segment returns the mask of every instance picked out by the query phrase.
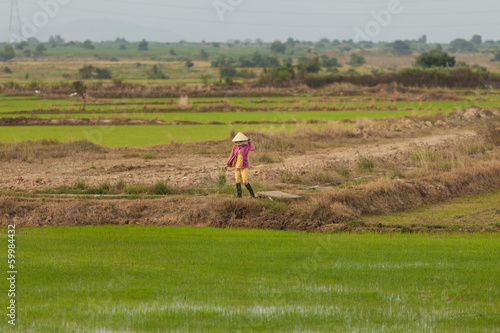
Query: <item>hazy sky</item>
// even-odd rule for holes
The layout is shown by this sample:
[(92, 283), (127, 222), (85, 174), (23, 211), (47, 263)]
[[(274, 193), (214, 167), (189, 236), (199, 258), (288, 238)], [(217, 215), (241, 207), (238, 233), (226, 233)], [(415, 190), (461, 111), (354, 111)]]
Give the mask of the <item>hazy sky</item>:
[[(474, 33), (483, 36), (483, 40), (500, 40), (500, 0), (305, 0), (146, 0), (18, 0), (23, 29), (41, 40), (46, 40), (51, 35), (60, 34), (65, 40), (78, 39), (107, 40), (124, 37), (132, 41), (144, 38), (153, 41), (177, 41), (183, 39), (189, 41), (225, 41), (229, 39), (250, 39), (261, 38), (266, 41), (285, 40), (289, 37), (301, 40), (318, 40), (324, 37), (331, 39), (348, 39), (363, 35), (362, 39), (393, 41), (397, 39), (415, 39), (425, 34), (430, 42), (448, 42), (456, 38), (471, 38)], [(7, 41), (12, 0), (0, 0), (0, 41)], [(43, 4), (49, 4), (46, 9), (50, 15), (44, 14)], [(375, 14), (379, 13), (378, 22)], [(214, 4), (219, 6), (217, 11)]]

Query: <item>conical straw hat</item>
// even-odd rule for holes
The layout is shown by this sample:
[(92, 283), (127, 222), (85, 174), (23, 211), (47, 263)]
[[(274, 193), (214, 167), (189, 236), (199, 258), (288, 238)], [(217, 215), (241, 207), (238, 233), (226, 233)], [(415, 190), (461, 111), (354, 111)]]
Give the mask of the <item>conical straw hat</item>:
[(243, 133), (239, 132), (232, 141), (235, 142), (245, 141), (249, 141), (249, 140)]

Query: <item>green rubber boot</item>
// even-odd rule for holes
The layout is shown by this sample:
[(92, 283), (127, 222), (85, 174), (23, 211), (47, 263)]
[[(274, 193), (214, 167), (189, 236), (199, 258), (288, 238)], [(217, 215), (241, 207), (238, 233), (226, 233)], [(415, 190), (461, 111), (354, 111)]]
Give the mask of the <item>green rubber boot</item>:
[(242, 198), (242, 188), (241, 183), (237, 183), (236, 186), (237, 190), (237, 194), (236, 198)]
[(251, 198), (255, 198), (255, 194), (250, 184), (247, 184), (245, 185), (249, 192), (250, 192)]

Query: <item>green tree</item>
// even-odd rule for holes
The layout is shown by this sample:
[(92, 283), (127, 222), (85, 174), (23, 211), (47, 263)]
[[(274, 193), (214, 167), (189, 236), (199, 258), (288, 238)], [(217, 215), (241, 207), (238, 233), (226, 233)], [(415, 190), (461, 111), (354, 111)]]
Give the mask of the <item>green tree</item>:
[(149, 43), (144, 39), (138, 44), (138, 50), (141, 51), (148, 51), (149, 47)]
[(321, 58), (321, 66), (327, 68), (338, 68), (342, 67), (342, 64), (339, 63), (337, 58), (333, 57), (332, 58), (328, 58), (328, 56), (324, 55), (322, 55)]
[(151, 79), (162, 80), (170, 78), (163, 72), (162, 67), (160, 64), (158, 65), (153, 65), (153, 67), (149, 70), (146, 73), (148, 79)]
[(191, 68), (195, 65), (194, 64), (191, 60), (187, 60), (185, 63), (185, 67), (190, 68)]
[(25, 42), (27, 41), (23, 41), (21, 42), (17, 44), (16, 43), (15, 49), (18, 50), (23, 50), (24, 48), (29, 46), (29, 43)]
[(481, 36), (476, 34), (476, 35), (473, 36), (470, 42), (475, 46), (477, 47), (481, 45), (482, 43), (482, 38)]
[(92, 74), (93, 74), (95, 68), (91, 65), (86, 65), (88, 66), (85, 66), (80, 69), (79, 70), (79, 78), (84, 79), (88, 79), (92, 78)]
[(316, 57), (316, 58), (305, 63), (300, 63), (297, 67), (298, 70), (301, 77), (305, 77), (307, 74), (314, 73), (318, 73), (321, 69), (321, 67), (320, 62), (318, 57)]
[(87, 89), (85, 83), (82, 81), (74, 81), (72, 84), (74, 90), (77, 95), (78, 96), (82, 98), (83, 102), (83, 109), (84, 111), (86, 107), (86, 103)]
[(456, 61), (455, 57), (449, 56), (446, 52), (444, 53), (436, 49), (423, 53), (416, 58), (416, 65), (423, 68), (440, 67), (453, 67), (456, 65)]
[(6, 44), (3, 46), (3, 50), (4, 51), (0, 52), (0, 58), (3, 58), (4, 61), (7, 61), (14, 58), (16, 55), (16, 54), (12, 45)]
[(263, 82), (282, 82), (292, 80), (296, 78), (295, 68), (290, 64), (286, 64), (282, 66), (277, 68), (271, 68), (269, 69), (265, 68), (261, 76), (260, 81)]
[(286, 51), (286, 44), (285, 44), (278, 40), (274, 41), (271, 46), (271, 51), (277, 53), (285, 53)]
[(403, 41), (399, 40), (398, 40), (391, 44), (392, 49), (392, 53), (399, 56), (400, 55), (411, 55), (412, 53), (411, 49), (409, 45)]
[(212, 77), (212, 75), (206, 74), (202, 74), (201, 73), (200, 78), (205, 85), (208, 85), (209, 83), (209, 81)]
[(39, 58), (45, 54), (43, 53), (47, 50), (44, 44), (40, 43), (41, 44), (38, 44), (36, 48), (34, 54), (33, 52), (33, 56), (35, 60)]
[(348, 64), (353, 67), (359, 67), (365, 64), (366, 62), (365, 58), (362, 54), (358, 55), (357, 53), (352, 53), (349, 61)]
[(82, 43), (82, 47), (88, 50), (94, 50), (95, 48), (94, 46), (90, 40), (86, 40)]
[(233, 67), (221, 67), (219, 70), (220, 75), (220, 79), (222, 80), (228, 77), (231, 78), (235, 77), (237, 72), (235, 68)]
[(454, 39), (450, 44), (449, 52), (477, 52), (477, 50), (473, 43), (467, 41), (464, 39)]
[(94, 77), (97, 79), (110, 79), (112, 78), (112, 74), (110, 70), (105, 68), (95, 68), (94, 71), (95, 73)]
[(200, 52), (200, 59), (204, 61), (207, 61), (209, 59), (209, 55), (206, 51), (202, 49)]

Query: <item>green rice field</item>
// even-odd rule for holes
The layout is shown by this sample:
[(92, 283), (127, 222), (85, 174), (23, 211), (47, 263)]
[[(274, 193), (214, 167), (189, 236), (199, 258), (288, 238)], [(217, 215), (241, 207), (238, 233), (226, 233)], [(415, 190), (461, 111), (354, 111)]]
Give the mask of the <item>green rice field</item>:
[[(500, 242), (497, 234), (338, 234), (332, 235), (254, 230), (229, 230), (158, 227), (100, 227), (23, 228), (17, 231), (18, 294), (16, 299), (18, 315), (17, 332), (82, 332), (139, 331), (143, 332), (174, 331), (178, 332), (211, 331), (252, 331), (424, 332), (498, 332), (500, 256)], [(2, 332), (8, 329), (4, 319), (0, 324)], [(2, 243), (6, 244), (6, 230), (2, 229)], [(7, 290), (7, 280), (3, 278), (2, 289)], [(6, 304), (6, 293), (2, 293), (2, 304)], [(6, 262), (4, 250), (0, 258)]]
[(232, 129), (236, 132), (251, 129), (264, 131), (269, 130), (279, 131), (284, 130), (291, 130), (298, 125), (177, 125), (173, 126), (155, 125), (125, 125), (123, 126), (28, 126), (2, 127), (0, 134), (0, 142), (18, 142), (30, 140), (37, 140), (48, 139), (57, 140), (63, 142), (75, 140), (87, 140), (100, 145), (111, 147), (139, 147), (168, 144), (172, 142), (195, 142), (221, 140), (228, 139)]
[[(388, 101), (378, 102), (316, 102), (312, 101), (308, 102), (296, 102), (292, 103), (284, 102), (264, 102), (254, 103), (262, 99), (251, 99), (249, 98), (244, 101), (240, 101), (213, 99), (214, 102), (229, 103), (229, 105), (236, 108), (240, 107), (254, 109), (274, 109), (298, 107), (307, 110), (312, 106), (337, 109), (346, 108), (364, 110), (372, 107), (379, 108), (390, 108), (394, 105), (397, 110), (408, 110), (406, 109), (419, 110), (452, 111), (465, 108), (472, 106), (487, 108), (495, 107), (500, 105), (500, 101), (495, 100), (479, 101), (442, 101), (420, 102), (392, 102)], [(74, 100), (46, 100), (33, 98), (25, 100), (21, 99), (6, 99), (0, 98), (0, 113), (27, 111), (38, 111), (59, 109), (62, 112), (73, 110), (80, 110), (82, 105), (80, 101)], [(164, 102), (156, 99), (126, 100), (130, 103), (136, 103), (132, 105), (121, 105), (105, 104), (111, 101), (102, 101), (103, 105), (88, 105), (85, 109), (90, 111), (121, 110), (141, 110), (146, 107), (152, 109), (165, 109), (165, 110), (177, 108), (176, 104), (147, 104), (152, 102), (159, 103)], [(192, 101), (194, 110), (201, 107), (194, 98)], [(199, 103), (207, 100), (200, 100)]]
[[(105, 146), (127, 146), (138, 147), (179, 142), (194, 142), (226, 139), (231, 131), (244, 131), (249, 129), (269, 131), (290, 130), (298, 126), (294, 124), (279, 124), (289, 122), (334, 122), (350, 120), (399, 118), (409, 116), (447, 113), (470, 106), (476, 106), (487, 108), (498, 106), (499, 102), (492, 97), (500, 99), (497, 95), (478, 101), (476, 96), (472, 96), (469, 101), (394, 102), (378, 98), (364, 102), (352, 101), (366, 97), (336, 97), (325, 103), (323, 98), (308, 96), (301, 96), (258, 98), (246, 97), (222, 98), (191, 98), (192, 109), (180, 112), (177, 105), (178, 99), (161, 98), (113, 99), (105, 99), (94, 101), (86, 107), (86, 111), (82, 111), (82, 102), (76, 99), (49, 100), (31, 96), (0, 96), (0, 118), (13, 118), (22, 117), (42, 119), (80, 118), (157, 120), (167, 122), (190, 122), (202, 124), (167, 125), (103, 126), (4, 126), (0, 132), (0, 142), (16, 142), (28, 140), (51, 139), (62, 141), (85, 139)], [(276, 124), (233, 124), (238, 123), (272, 122)], [(336, 126), (352, 127), (354, 124), (340, 124)], [(216, 112), (227, 107), (232, 108), (225, 112)], [(311, 110), (315, 108), (326, 108), (327, 110)], [(205, 111), (207, 106), (211, 108), (209, 112)]]
[(444, 203), (430, 205), (403, 212), (377, 216), (366, 216), (365, 219), (373, 223), (380, 223), (384, 225), (403, 225), (408, 227), (419, 226), (431, 226), (441, 229), (457, 229), (484, 226), (496, 226), (500, 225), (500, 215), (495, 212), (500, 209), (500, 188), (494, 191), (483, 193), (470, 197), (457, 198)]

